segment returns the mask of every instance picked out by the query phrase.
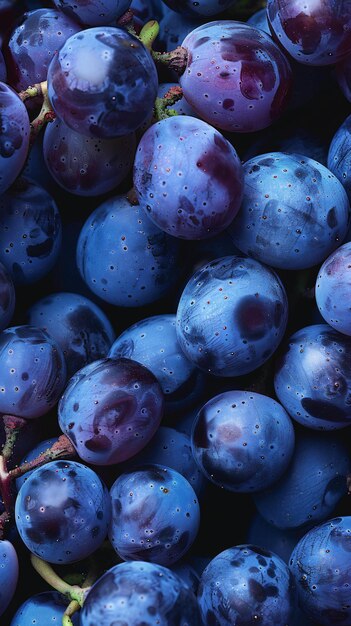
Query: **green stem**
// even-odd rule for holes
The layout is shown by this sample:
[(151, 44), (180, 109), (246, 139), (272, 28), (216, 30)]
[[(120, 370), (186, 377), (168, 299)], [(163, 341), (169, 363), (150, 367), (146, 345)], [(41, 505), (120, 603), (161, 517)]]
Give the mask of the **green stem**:
[(22, 418), (10, 415), (4, 415), (2, 418), (3, 420), (6, 438), (5, 443), (2, 449), (1, 453), (6, 461), (10, 459), (12, 455), (14, 447), (18, 437), (18, 435), (22, 428), (26, 425), (26, 421)]
[(50, 564), (44, 561), (32, 553), (30, 557), (32, 565), (35, 570), (43, 579), (46, 582), (54, 589), (65, 596), (71, 601), (76, 601), (80, 607), (83, 606), (84, 600), (90, 588), (91, 587), (85, 587), (83, 588), (76, 585), (70, 585), (63, 580), (60, 576), (58, 576)]
[(28, 99), (35, 97), (43, 97), (43, 85), (45, 86), (48, 84), (45, 82), (41, 82), (43, 83), (38, 83), (28, 87), (27, 89), (20, 92), (18, 94), (23, 103), (25, 101)]
[(72, 600), (66, 609), (62, 619), (62, 626), (73, 626), (73, 622), (72, 622), (71, 618), (76, 612), (80, 610), (81, 606), (80, 605), (77, 601), (73, 600)]
[(154, 106), (154, 115), (156, 122), (169, 117), (178, 115), (177, 111), (169, 108), (171, 106), (181, 99), (183, 95), (182, 88), (177, 85), (170, 88), (165, 95), (161, 98), (156, 98)]
[(31, 127), (30, 144), (33, 145), (35, 139), (41, 130), (43, 126), (52, 121), (57, 117), (51, 105), (48, 95), (47, 86), (47, 81), (40, 83), (42, 89), (43, 101), (41, 109), (37, 117), (31, 122), (30, 127)]
[(138, 37), (139, 39), (145, 46), (152, 53), (152, 46), (156, 39), (159, 33), (159, 23), (155, 20), (151, 20), (144, 25)]

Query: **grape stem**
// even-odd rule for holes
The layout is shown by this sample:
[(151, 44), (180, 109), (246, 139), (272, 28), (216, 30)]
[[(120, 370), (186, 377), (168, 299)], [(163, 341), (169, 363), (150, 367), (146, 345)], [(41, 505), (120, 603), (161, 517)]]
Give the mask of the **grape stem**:
[(180, 86), (177, 85), (170, 88), (162, 98), (156, 98), (154, 106), (154, 116), (158, 122), (169, 117), (178, 115), (177, 111), (169, 108), (183, 97), (183, 93)]
[(138, 38), (152, 54), (152, 46), (156, 39), (159, 33), (159, 23), (155, 20), (151, 20), (144, 25), (139, 34)]
[(42, 83), (38, 83), (28, 87), (27, 89), (22, 91), (18, 93), (18, 95), (22, 101), (23, 102), (24, 102), (28, 99), (36, 97), (43, 97), (43, 92), (42, 85), (46, 85), (46, 82)]
[(43, 126), (52, 121), (57, 117), (53, 109), (49, 99), (47, 87), (47, 82), (45, 81), (41, 83), (42, 94), (43, 96), (43, 101), (41, 109), (37, 117), (31, 122), (30, 126), (31, 130), (30, 137), (30, 144), (33, 145), (35, 139), (41, 130)]
[(151, 50), (151, 55), (155, 62), (160, 64), (165, 65), (170, 69), (174, 71), (179, 75), (183, 74), (186, 68), (187, 63), (188, 55), (187, 49), (181, 46), (179, 46), (172, 51), (168, 52), (160, 52)]
[(4, 415), (2, 418), (3, 420), (6, 439), (4, 445), (2, 449), (1, 454), (6, 461), (10, 459), (13, 453), (13, 450), (18, 437), (18, 435), (21, 430), (25, 425), (26, 421), (22, 418), (10, 415)]
[(91, 586), (84, 586), (84, 588), (77, 585), (71, 585), (66, 582), (56, 573), (51, 565), (45, 561), (31, 553), (30, 557), (31, 563), (36, 572), (54, 589), (67, 597), (71, 601), (75, 601), (82, 608), (86, 596)]
[(22, 463), (21, 465), (9, 471), (9, 476), (11, 480), (17, 479), (26, 473), (51, 461), (61, 459), (74, 458), (76, 454), (75, 449), (68, 438), (64, 435), (61, 435), (55, 443), (49, 448), (40, 454), (34, 459), (30, 461)]
[[(65, 626), (74, 626), (71, 618), (82, 606), (76, 600), (72, 600), (66, 609), (63, 616), (62, 625)], [(94, 563), (91, 558), (91, 564), (87, 576), (82, 585), (82, 589), (85, 590), (90, 589), (90, 588), (96, 580), (98, 576), (96, 565)], [(84, 601), (86, 596), (84, 596)]]

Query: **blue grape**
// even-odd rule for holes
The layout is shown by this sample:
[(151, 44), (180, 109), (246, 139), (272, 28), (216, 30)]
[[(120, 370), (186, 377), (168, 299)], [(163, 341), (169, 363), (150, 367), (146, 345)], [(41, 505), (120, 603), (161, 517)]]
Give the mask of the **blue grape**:
[(8, 72), (11, 85), (18, 91), (25, 90), (29, 86), (46, 80), (48, 67), (54, 55), (62, 46), (69, 37), (82, 29), (74, 20), (66, 16), (62, 12), (52, 8), (42, 8), (25, 12), (11, 33), (6, 47)]
[(0, 331), (6, 328), (10, 324), (15, 308), (15, 301), (16, 297), (14, 285), (11, 276), (5, 267), (1, 262), (0, 265)]
[(198, 592), (198, 600), (204, 626), (224, 626), (258, 624), (265, 626), (286, 626), (289, 622), (296, 604), (294, 581), (288, 567), (281, 558), (269, 551), (249, 544), (242, 544), (225, 550), (214, 557), (205, 569), (201, 577)]
[(306, 0), (302, 3), (298, 0), (267, 0), (267, 13), (268, 21), (277, 41), (297, 62), (318, 66), (333, 65), (348, 56), (351, 52), (351, 12), (350, 3), (344, 0)]
[(52, 268), (56, 262), (61, 248), (62, 233), (61, 218), (56, 204), (52, 196), (42, 187), (35, 182), (22, 177), (20, 185), (9, 190), (0, 197), (0, 259), (12, 276), (15, 284), (25, 284), (37, 281), (45, 276)]
[[(20, 465), (33, 460), (37, 457), (43, 452), (51, 448), (54, 443), (57, 442), (57, 437), (53, 437), (40, 442), (25, 455), (25, 458), (22, 459)], [(28, 471), (24, 474), (16, 479), (16, 488), (18, 492), (20, 488), (35, 469)]]
[(29, 324), (40, 327), (51, 335), (62, 349), (66, 362), (68, 378), (78, 370), (90, 363), (106, 356), (115, 338), (114, 330), (108, 318), (98, 306), (86, 297), (76, 293), (59, 292), (51, 294), (34, 303), (28, 312), (27, 319)]
[(48, 125), (45, 131), (43, 147), (45, 162), (50, 173), (57, 183), (64, 189), (73, 194), (81, 196), (94, 196), (108, 192), (117, 187), (126, 177), (132, 166), (135, 152), (135, 138), (134, 133), (112, 139), (104, 139), (85, 136), (70, 129), (63, 121), (57, 119), (54, 123)]
[(254, 495), (254, 500), (260, 514), (271, 524), (283, 529), (294, 529), (317, 523), (331, 516), (340, 499), (347, 494), (347, 476), (351, 470), (351, 463), (348, 449), (343, 440), (336, 435), (312, 432), (306, 429), (297, 434), (293, 456), (288, 469), (283, 476), (268, 489)]
[(165, 4), (170, 7), (174, 11), (178, 11), (183, 15), (210, 17), (217, 14), (234, 5), (235, 5), (236, 0), (199, 0), (197, 3), (192, 0), (164, 0)]
[(200, 576), (191, 564), (181, 560), (170, 566), (170, 570), (178, 576), (186, 587), (191, 590), (196, 594), (199, 584)]
[(199, 26), (187, 35), (182, 44), (188, 53), (187, 65), (179, 80), (185, 98), (197, 112), (202, 119), (220, 129), (232, 132), (252, 132), (269, 126), (281, 115), (289, 100), (291, 80), (291, 69), (287, 59), (268, 34), (263, 31), (241, 22), (232, 20), (219, 20)]
[(299, 599), (300, 606), (304, 612), (320, 626), (335, 626), (335, 624), (349, 624), (351, 620), (350, 556), (351, 520), (350, 516), (334, 518), (314, 527), (303, 536), (294, 549), (290, 561), (290, 568), (295, 578)]
[(200, 512), (197, 497), (190, 483), (180, 474), (169, 467), (152, 464), (138, 467), (132, 471), (121, 474), (113, 484), (110, 491), (112, 507), (112, 518), (108, 537), (120, 557), (125, 560), (141, 560), (169, 566), (184, 556), (196, 538), (200, 522)]
[(81, 626), (90, 626), (100, 624), (107, 626), (115, 626), (121, 624), (151, 626), (158, 623), (162, 626), (201, 626), (196, 598), (193, 593), (174, 572), (163, 566), (146, 562), (133, 561), (119, 564), (110, 569), (93, 585), (86, 598), (80, 616)]
[(326, 324), (317, 324), (300, 329), (289, 338), (277, 362), (274, 383), (277, 397), (293, 419), (307, 427), (319, 430), (333, 430), (349, 426), (351, 422), (351, 408), (350, 404), (351, 386), (351, 363), (349, 357), (351, 346), (351, 338), (342, 335)]
[(77, 263), (80, 274), (89, 288), (102, 299), (117, 306), (143, 306), (159, 299), (170, 292), (180, 275), (182, 267), (180, 244), (177, 239), (168, 235), (155, 226), (145, 215), (141, 207), (131, 205), (125, 196), (116, 196), (107, 200), (89, 216), (82, 228), (77, 245)]
[(332, 253), (323, 263), (319, 271), (316, 283), (315, 295), (318, 308), (325, 321), (331, 326), (340, 332), (347, 335), (351, 335), (351, 316), (350, 312), (351, 292), (351, 242), (347, 242)]
[(239, 214), (230, 226), (230, 232), (237, 247), (243, 252), (262, 262), (274, 267), (293, 270), (308, 268), (322, 262), (343, 240), (347, 231), (350, 207), (347, 195), (341, 183), (327, 168), (310, 158), (299, 155), (272, 152), (255, 157), (244, 164), (244, 197)]
[(260, 491), (275, 482), (286, 470), (293, 454), (294, 446), (294, 431), (290, 418), (282, 406), (268, 396), (248, 391), (228, 391), (214, 397), (207, 402), (199, 412), (193, 426), (191, 441), (194, 458), (207, 478), (215, 484), (230, 491), (246, 493)]
[[(56, 625), (59, 626), (62, 622), (63, 615), (68, 605), (68, 600), (62, 595), (55, 591), (47, 591), (33, 595), (20, 605), (12, 619), (10, 626), (27, 626), (31, 625), (40, 626)], [(79, 626), (79, 613), (75, 613), (71, 618), (74, 626)]]
[(262, 155), (270, 150), (274, 152), (280, 152), (298, 154), (302, 154), (306, 157), (313, 159), (323, 165), (327, 166), (328, 150), (329, 146), (320, 133), (304, 124), (297, 124), (292, 127), (289, 121), (287, 123), (273, 128), (269, 127), (260, 133), (257, 140), (250, 143), (243, 155), (243, 161), (245, 162)]
[(266, 8), (264, 8), (257, 11), (250, 16), (246, 23), (254, 27), (262, 30), (266, 33), (271, 36), (271, 31), (269, 27)]
[(201, 369), (217, 376), (237, 376), (253, 371), (265, 362), (277, 348), (285, 332), (288, 313), (287, 297), (284, 288), (277, 275), (270, 269), (251, 259), (237, 256), (228, 256), (208, 263), (196, 272), (186, 285), (180, 298), (177, 313), (177, 332), (178, 340), (186, 356)]
[(166, 10), (159, 24), (160, 28), (159, 37), (158, 35), (159, 48), (163, 51), (171, 51), (182, 44), (186, 36), (196, 28), (202, 24), (201, 16), (189, 16), (170, 10)]
[(156, 68), (149, 52), (138, 39), (123, 29), (105, 26), (86, 29), (68, 39), (49, 65), (48, 72), (48, 94), (56, 114), (73, 130), (89, 136), (104, 138), (112, 138), (125, 135), (135, 130), (149, 118), (156, 97), (158, 81)]
[(109, 357), (114, 358), (126, 357), (139, 362), (153, 372), (160, 384), (165, 395), (166, 406), (167, 410), (175, 411), (194, 402), (204, 389), (204, 376), (193, 363), (186, 358), (179, 345), (176, 332), (176, 315), (167, 314), (154, 316), (141, 320), (125, 330), (114, 342), (109, 352)]
[(0, 49), (0, 82), (6, 83), (7, 79), (7, 69), (6, 67), (4, 58), (2, 53)]
[(19, 566), (17, 554), (15, 549), (10, 541), (1, 539), (0, 542), (0, 616), (3, 614), (14, 596), (17, 586), (19, 570)]
[(90, 0), (86, 2), (82, 2), (78, 3), (73, 0), (54, 0), (56, 7), (71, 17), (86, 25), (93, 26), (106, 25), (121, 17), (129, 8), (132, 0)]
[(349, 199), (351, 202), (351, 115), (349, 115), (337, 130), (333, 137), (329, 147), (328, 158), (328, 167), (333, 174), (338, 178), (343, 185), (347, 193)]
[(72, 461), (60, 460), (51, 462), (33, 471), (21, 487), (16, 499), (15, 508), (15, 517), (17, 528), (24, 543), (29, 550), (42, 559), (55, 564), (70, 563), (83, 559), (94, 552), (102, 543), (106, 537), (111, 517), (111, 506), (109, 492), (96, 473), (85, 465)]
[(151, 220), (160, 228), (172, 236), (188, 239), (201, 239), (213, 236), (224, 230), (230, 223), (239, 210), (242, 197), (243, 181), (241, 164), (235, 149), (221, 134), (208, 124), (191, 116), (176, 116), (161, 120), (149, 128), (139, 142), (134, 163), (134, 185), (139, 202)]
[(303, 530), (291, 529), (280, 529), (270, 524), (258, 513), (252, 518), (248, 528), (247, 541), (249, 543), (271, 551), (278, 555), (284, 562), (288, 564), (290, 559), (291, 553), (298, 541), (305, 532), (305, 527)]
[(143, 24), (151, 20), (161, 20), (164, 12), (166, 8), (162, 0), (132, 0), (130, 7), (136, 17), (140, 19)]
[(164, 406), (164, 397), (160, 386), (154, 375), (145, 367), (131, 359), (110, 359), (106, 358), (87, 365), (71, 378), (59, 403), (58, 414), (60, 428), (72, 442), (80, 458), (89, 463), (100, 465), (114, 464), (126, 460), (139, 452), (150, 440), (155, 433), (163, 416)]
[(192, 452), (190, 437), (186, 434), (166, 426), (160, 426), (148, 445), (135, 456), (131, 458), (126, 469), (131, 469), (142, 465), (151, 464), (156, 464), (162, 466), (167, 466), (175, 470), (185, 478), (190, 484), (196, 493), (198, 497), (202, 497), (205, 487), (205, 480), (203, 475), (196, 463)]
[(0, 369), (1, 373), (0, 392), (0, 413), (6, 413), (29, 419), (36, 418), (47, 413), (57, 402), (66, 382), (66, 368), (63, 354), (58, 344), (44, 330), (28, 325), (6, 328), (0, 335)]
[(8, 189), (15, 180), (23, 168), (28, 152), (29, 147), (30, 129), (30, 122), (26, 108), (14, 90), (4, 83), (0, 82), (0, 196)]

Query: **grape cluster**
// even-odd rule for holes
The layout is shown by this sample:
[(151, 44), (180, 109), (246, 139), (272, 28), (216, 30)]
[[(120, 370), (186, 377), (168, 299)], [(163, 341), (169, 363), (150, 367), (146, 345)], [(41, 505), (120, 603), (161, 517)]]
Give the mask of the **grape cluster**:
[(351, 519), (347, 495), (351, 492), (351, 3), (346, 0), (55, 0), (0, 0), (0, 626), (100, 626), (351, 626)]

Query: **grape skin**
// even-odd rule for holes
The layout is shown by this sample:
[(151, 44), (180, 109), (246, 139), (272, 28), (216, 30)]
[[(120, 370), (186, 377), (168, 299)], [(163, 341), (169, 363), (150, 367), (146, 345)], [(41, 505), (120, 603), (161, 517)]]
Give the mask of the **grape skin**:
[(0, 195), (6, 191), (16, 179), (24, 165), (29, 150), (30, 124), (28, 114), (25, 106), (12, 88), (4, 83), (0, 82)]

